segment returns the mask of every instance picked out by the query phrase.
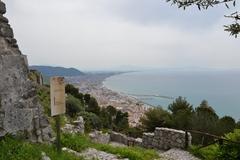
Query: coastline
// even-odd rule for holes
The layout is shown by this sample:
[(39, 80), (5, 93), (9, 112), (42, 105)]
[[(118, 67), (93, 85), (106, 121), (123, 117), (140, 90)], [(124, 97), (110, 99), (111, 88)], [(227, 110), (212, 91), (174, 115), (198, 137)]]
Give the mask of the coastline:
[(90, 94), (94, 97), (95, 97), (101, 107), (106, 107), (110, 105), (123, 112), (127, 112), (129, 116), (129, 125), (133, 127), (139, 125), (139, 121), (140, 119), (149, 108), (152, 108), (152, 106), (146, 104), (136, 98), (136, 97), (128, 95), (124, 93), (118, 92), (111, 89), (104, 85), (104, 81), (109, 77), (125, 73), (128, 73), (126, 72), (115, 72), (113, 73), (102, 73), (92, 74), (76, 77), (69, 77), (67, 78), (67, 82), (72, 84), (79, 88), (79, 92), (86, 94)]

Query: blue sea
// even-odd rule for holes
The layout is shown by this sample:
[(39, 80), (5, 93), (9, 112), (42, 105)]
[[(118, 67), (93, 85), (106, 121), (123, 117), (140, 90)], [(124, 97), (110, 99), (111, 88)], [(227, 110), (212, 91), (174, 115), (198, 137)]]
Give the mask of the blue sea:
[[(115, 91), (137, 96), (138, 98), (146, 103), (156, 106), (160, 106), (166, 109), (173, 99), (164, 97), (171, 97), (176, 98), (179, 96), (185, 97), (194, 107), (198, 107), (202, 100), (207, 100), (209, 103), (220, 117), (227, 115), (231, 116), (238, 120), (240, 119), (240, 70), (210, 71), (175, 71), (168, 70), (164, 71), (152, 71), (132, 72), (116, 75), (108, 78), (104, 81), (104, 85), (109, 88)], [(140, 95), (160, 95), (160, 97), (145, 97)]]

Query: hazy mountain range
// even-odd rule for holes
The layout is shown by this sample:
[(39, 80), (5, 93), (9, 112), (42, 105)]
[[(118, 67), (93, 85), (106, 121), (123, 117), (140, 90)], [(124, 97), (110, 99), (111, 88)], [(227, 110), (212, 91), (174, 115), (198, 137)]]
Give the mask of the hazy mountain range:
[(45, 76), (49, 77), (56, 76), (61, 76), (65, 77), (72, 76), (77, 76), (84, 75), (85, 73), (81, 71), (77, 70), (79, 69), (71, 68), (58, 67), (46, 66), (41, 66), (33, 65), (35, 66), (30, 66), (30, 69), (36, 70), (40, 72)]

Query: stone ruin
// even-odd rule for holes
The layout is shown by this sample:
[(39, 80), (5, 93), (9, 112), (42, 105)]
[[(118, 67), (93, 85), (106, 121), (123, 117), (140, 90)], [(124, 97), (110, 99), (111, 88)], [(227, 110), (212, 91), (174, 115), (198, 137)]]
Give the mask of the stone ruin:
[[(123, 134), (115, 132), (111, 132), (110, 136), (110, 140), (116, 142), (130, 146), (138, 146), (146, 148), (156, 149), (163, 150), (167, 150), (173, 148), (177, 148), (184, 149), (185, 147), (185, 132), (181, 130), (178, 130), (166, 128), (156, 128), (154, 133), (144, 133), (142, 138), (139, 138), (135, 139), (131, 137), (129, 137)], [(188, 133), (188, 142), (187, 142), (190, 147), (191, 143), (192, 138), (190, 133)]]
[(26, 56), (21, 53), (19, 49), (11, 27), (8, 22), (7, 18), (2, 15), (6, 13), (6, 7), (4, 3), (0, 0), (0, 137), (9, 134), (21, 136), (34, 142), (50, 141), (51, 135), (51, 128), (48, 119), (44, 116), (43, 112), (43, 108), (40, 104), (38, 100), (37, 93), (36, 89), (34, 85), (28, 78), (29, 71), (28, 64)]
[(78, 119), (72, 122), (74, 123), (70, 124), (69, 123), (65, 124), (66, 125), (62, 128), (61, 129), (63, 133), (77, 134), (75, 133), (80, 134), (84, 134), (85, 128), (84, 124), (85, 124), (83, 117), (80, 116), (76, 118)]
[[(142, 146), (148, 148), (153, 148), (163, 150), (167, 150), (171, 148), (177, 148), (184, 149), (186, 144), (185, 142), (186, 140), (185, 135), (185, 131), (172, 129), (166, 128), (156, 128), (154, 133), (144, 133), (143, 137), (142, 138)], [(192, 137), (190, 133), (188, 133), (188, 146), (192, 145), (191, 144)]]

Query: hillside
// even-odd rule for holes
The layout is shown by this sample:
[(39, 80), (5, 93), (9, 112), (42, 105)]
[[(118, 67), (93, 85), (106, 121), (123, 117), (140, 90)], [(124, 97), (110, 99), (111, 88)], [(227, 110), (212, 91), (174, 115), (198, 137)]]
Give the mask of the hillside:
[(45, 76), (49, 77), (54, 76), (77, 76), (84, 75), (84, 73), (74, 68), (68, 68), (60, 67), (44, 66), (30, 66), (30, 69), (38, 70), (40, 72)]

